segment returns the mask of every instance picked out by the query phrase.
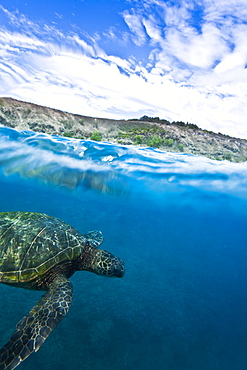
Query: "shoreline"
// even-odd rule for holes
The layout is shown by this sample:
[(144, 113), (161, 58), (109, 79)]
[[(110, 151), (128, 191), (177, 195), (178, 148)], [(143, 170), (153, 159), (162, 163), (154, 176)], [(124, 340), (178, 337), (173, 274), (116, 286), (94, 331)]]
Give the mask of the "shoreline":
[(219, 133), (203, 130), (192, 124), (186, 124), (182, 122), (175, 122), (171, 123), (165, 120), (160, 120), (158, 117), (154, 118), (144, 116), (140, 119), (122, 120), (117, 120), (91, 117), (74, 114), (38, 105), (9, 98), (2, 97), (0, 100), (0, 123), (5, 126), (14, 128), (18, 130), (28, 130), (67, 137), (80, 139), (111, 142), (126, 145), (150, 146), (165, 151), (193, 154), (219, 160), (228, 160), (234, 162), (242, 162), (247, 161), (247, 140), (243, 139), (235, 138)]

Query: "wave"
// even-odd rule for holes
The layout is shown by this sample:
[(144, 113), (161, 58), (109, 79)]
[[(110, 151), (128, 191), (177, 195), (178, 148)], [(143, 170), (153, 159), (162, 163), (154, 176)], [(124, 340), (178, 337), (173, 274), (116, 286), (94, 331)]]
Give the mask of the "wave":
[(226, 161), (211, 160), (207, 158), (188, 154), (165, 152), (157, 149), (132, 146), (126, 146), (110, 143), (89, 141), (67, 138), (29, 131), (18, 131), (11, 128), (0, 126), (0, 164), (3, 176), (17, 175), (23, 178), (32, 178), (52, 185), (64, 187), (71, 190), (79, 188), (92, 190), (114, 195), (126, 195), (135, 188), (133, 184), (138, 182), (138, 188), (142, 184), (148, 191), (163, 192), (177, 191), (178, 188), (193, 188), (215, 192), (228, 193), (245, 198), (247, 193), (247, 163), (233, 163)]

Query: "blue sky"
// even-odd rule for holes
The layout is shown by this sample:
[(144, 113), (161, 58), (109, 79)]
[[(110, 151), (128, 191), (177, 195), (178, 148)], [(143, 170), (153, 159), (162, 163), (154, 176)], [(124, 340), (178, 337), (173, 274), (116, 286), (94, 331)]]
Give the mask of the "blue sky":
[(247, 139), (247, 11), (246, 0), (179, 0), (171, 1), (149, 0), (70, 0), (31, 1), (27, 0), (0, 0), (0, 96), (6, 96), (84, 115), (113, 118), (138, 118), (144, 115), (155, 116), (173, 121), (180, 120), (197, 124), (199, 127)]

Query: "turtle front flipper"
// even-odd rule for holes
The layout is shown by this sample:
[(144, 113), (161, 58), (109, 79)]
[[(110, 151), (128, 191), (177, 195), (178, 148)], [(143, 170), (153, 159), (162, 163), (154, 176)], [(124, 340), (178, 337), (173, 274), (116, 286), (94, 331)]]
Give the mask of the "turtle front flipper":
[(33, 352), (37, 352), (50, 333), (65, 316), (69, 309), (72, 300), (73, 292), (73, 288), (71, 282), (66, 278), (62, 276), (58, 276), (53, 282), (48, 290), (26, 316), (24, 316), (16, 326), (16, 330), (8, 342), (0, 351), (0, 370), (12, 370), (24, 360)]

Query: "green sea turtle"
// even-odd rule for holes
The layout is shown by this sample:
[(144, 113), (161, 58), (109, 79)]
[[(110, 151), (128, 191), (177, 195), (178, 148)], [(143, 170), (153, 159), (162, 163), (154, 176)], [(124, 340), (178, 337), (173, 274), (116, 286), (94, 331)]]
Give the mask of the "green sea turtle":
[(44, 214), (25, 212), (5, 212), (0, 214), (0, 282), (6, 284), (27, 289), (47, 291), (28, 314), (24, 316), (16, 326), (16, 330), (8, 342), (0, 351), (0, 370), (12, 370), (31, 354), (39, 349), (51, 332), (67, 313), (72, 300), (73, 292), (72, 283), (68, 280), (77, 270), (87, 270), (103, 276), (116, 277), (124, 277), (124, 264), (122, 260), (103, 250), (95, 249), (104, 241), (101, 232), (95, 231), (83, 235), (69, 225), (57, 219)]

